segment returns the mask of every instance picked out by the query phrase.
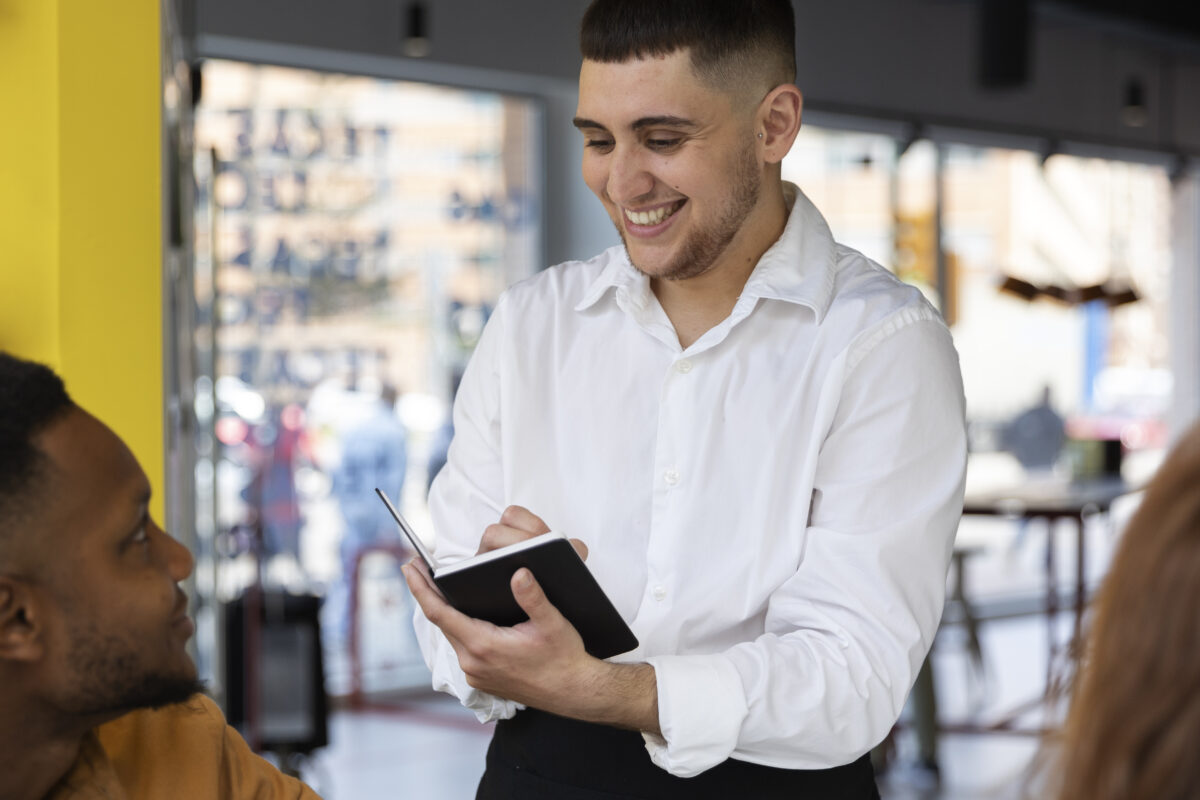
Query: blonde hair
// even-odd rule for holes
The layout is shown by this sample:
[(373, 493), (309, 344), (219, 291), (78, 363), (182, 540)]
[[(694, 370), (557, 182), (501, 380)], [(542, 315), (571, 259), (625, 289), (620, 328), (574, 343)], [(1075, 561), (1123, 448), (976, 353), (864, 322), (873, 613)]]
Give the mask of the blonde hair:
[(1196, 757), (1200, 734), (1200, 425), (1195, 426), (1182, 438), (1148, 486), (1140, 507), (1125, 531), (1098, 598), (1068, 717), (1056, 745), (1059, 774), (1053, 778), (1059, 800), (1183, 800), (1200, 796), (1200, 760)]

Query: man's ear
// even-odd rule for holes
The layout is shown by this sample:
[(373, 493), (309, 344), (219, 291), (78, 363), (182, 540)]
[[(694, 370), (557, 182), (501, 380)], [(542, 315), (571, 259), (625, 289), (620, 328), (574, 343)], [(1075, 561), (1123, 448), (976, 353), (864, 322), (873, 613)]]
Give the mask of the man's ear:
[(766, 163), (780, 163), (789, 151), (800, 129), (803, 103), (802, 93), (795, 85), (783, 84), (770, 91), (760, 104), (757, 113), (757, 123), (762, 136), (759, 140), (760, 152)]
[(35, 594), (26, 582), (0, 574), (0, 661), (15, 661), (32, 662), (41, 659), (44, 653), (43, 628)]

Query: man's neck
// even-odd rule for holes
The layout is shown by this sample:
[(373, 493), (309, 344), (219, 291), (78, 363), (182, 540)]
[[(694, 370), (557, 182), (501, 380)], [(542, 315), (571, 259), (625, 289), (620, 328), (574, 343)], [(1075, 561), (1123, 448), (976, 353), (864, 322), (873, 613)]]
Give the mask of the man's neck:
[(0, 698), (0, 800), (41, 800), (71, 769), (78, 757), (83, 740), (91, 728), (83, 724), (57, 725), (42, 712), (19, 700), (10, 703), (7, 698)]
[(788, 213), (781, 186), (777, 183), (769, 189), (765, 186), (761, 208), (747, 220), (746, 224), (712, 268), (697, 276), (679, 281), (651, 279), (651, 288), (675, 329), (682, 348), (686, 349), (706, 332), (729, 316), (762, 255), (779, 239), (786, 224)]

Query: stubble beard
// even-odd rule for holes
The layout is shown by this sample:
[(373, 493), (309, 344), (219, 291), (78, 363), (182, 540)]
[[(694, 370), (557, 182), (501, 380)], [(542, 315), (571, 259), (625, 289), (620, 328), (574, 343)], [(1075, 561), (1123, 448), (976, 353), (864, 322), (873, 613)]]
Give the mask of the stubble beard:
[(119, 637), (101, 634), (90, 626), (80, 626), (73, 631), (73, 643), (68, 658), (75, 685), (60, 702), (63, 710), (76, 715), (91, 715), (130, 711), (145, 708), (158, 708), (186, 701), (204, 689), (193, 668), (187, 671), (171, 671), (165, 668), (157, 670), (144, 666), (141, 651)]
[(761, 192), (761, 184), (754, 147), (750, 144), (739, 154), (730, 193), (731, 198), (714, 224), (698, 230), (686, 241), (676, 259), (663, 267), (651, 272), (636, 263), (630, 251), (628, 240), (620, 224), (616, 226), (631, 264), (641, 273), (653, 279), (679, 281), (696, 277), (710, 270), (726, 250), (757, 203)]

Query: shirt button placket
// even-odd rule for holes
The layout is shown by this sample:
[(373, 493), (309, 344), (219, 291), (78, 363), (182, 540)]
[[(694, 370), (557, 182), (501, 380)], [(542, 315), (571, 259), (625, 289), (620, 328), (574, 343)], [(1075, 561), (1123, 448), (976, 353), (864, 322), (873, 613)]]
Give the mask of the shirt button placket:
[[(686, 382), (673, 380), (673, 377), (684, 376), (692, 371), (694, 364), (691, 359), (681, 358), (669, 367), (664, 384), (661, 419), (668, 422), (660, 432), (657, 450), (661, 481), (656, 487), (657, 505), (656, 521), (664, 539), (657, 544), (667, 547), (676, 526), (674, 518), (679, 512), (675, 502), (669, 499), (671, 492), (681, 483), (681, 474), (675, 461), (677, 432), (670, 421), (674, 419), (673, 407), (685, 402), (690, 393), (686, 387)], [(669, 607), (666, 603), (669, 593), (660, 569), (666, 565), (653, 558), (649, 564), (647, 601), (656, 609), (650, 613), (657, 615), (669, 613)]]

